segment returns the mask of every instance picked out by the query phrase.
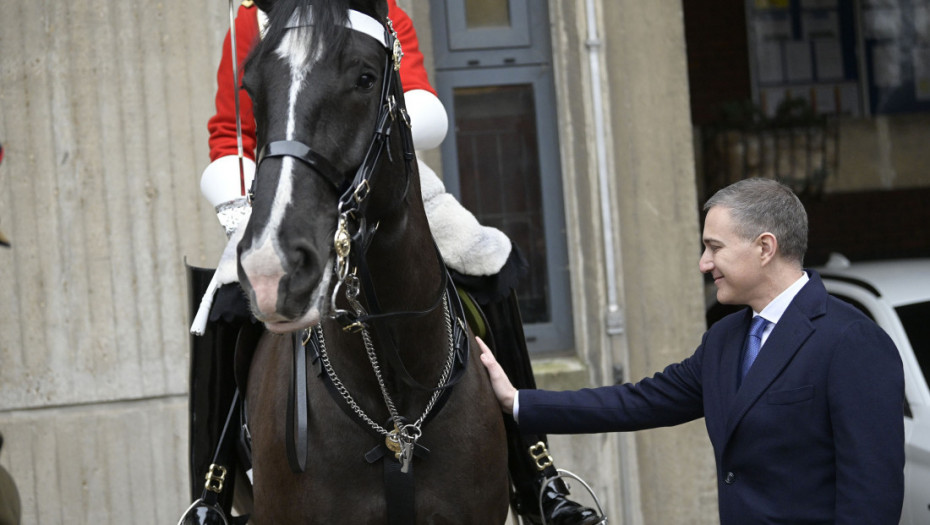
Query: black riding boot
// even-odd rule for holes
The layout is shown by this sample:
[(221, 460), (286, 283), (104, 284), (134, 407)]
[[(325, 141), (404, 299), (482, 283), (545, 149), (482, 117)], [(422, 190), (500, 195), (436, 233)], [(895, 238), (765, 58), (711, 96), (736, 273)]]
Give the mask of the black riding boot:
[[(190, 341), (189, 426), (189, 448), (190, 488), (192, 500), (199, 498), (204, 491), (206, 478), (210, 473), (218, 448), (223, 448), (220, 452), (221, 462), (227, 473), (222, 491), (217, 494), (217, 503), (229, 516), (231, 511), (237, 457), (235, 447), (217, 447), (236, 391), (234, 360), (236, 344), (242, 322), (219, 320), (209, 322), (202, 336), (192, 335)], [(201, 299), (213, 275), (213, 270), (187, 266), (190, 313), (191, 320), (196, 313)]]
[[(534, 525), (543, 523), (540, 513), (540, 500), (546, 525), (593, 525), (602, 521), (596, 511), (569, 499), (569, 490), (561, 479), (551, 482), (543, 489), (544, 480), (557, 474), (547, 447), (546, 435), (529, 436), (521, 433), (512, 418), (508, 416), (505, 421), (508, 444), (508, 467), (515, 491), (512, 502), (516, 512)], [(516, 388), (533, 389), (536, 385), (522, 327), (516, 294), (512, 290), (508, 296), (481, 305), (488, 328), (483, 338), (492, 350), (501, 366)]]

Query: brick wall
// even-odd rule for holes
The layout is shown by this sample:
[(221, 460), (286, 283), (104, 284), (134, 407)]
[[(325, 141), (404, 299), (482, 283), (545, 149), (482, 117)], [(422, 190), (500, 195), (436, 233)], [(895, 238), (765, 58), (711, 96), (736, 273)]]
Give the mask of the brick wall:
[(810, 223), (809, 246), (805, 266), (814, 266), (825, 262), (830, 252), (840, 252), (852, 261), (887, 258), (930, 257), (930, 187), (898, 190), (831, 194), (805, 201)]
[(690, 87), (692, 123), (698, 126), (707, 124), (718, 118), (721, 104), (730, 101), (743, 101), (751, 98), (750, 77), (744, 2), (740, 0), (689, 0), (683, 3)]

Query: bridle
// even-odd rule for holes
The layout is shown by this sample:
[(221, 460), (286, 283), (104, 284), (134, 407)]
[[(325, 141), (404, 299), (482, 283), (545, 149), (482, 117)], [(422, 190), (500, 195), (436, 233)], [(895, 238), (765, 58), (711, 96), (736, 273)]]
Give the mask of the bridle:
[[(405, 167), (405, 197), (407, 192), (415, 158), (409, 116), (406, 110), (399, 72), (403, 52), (390, 20), (383, 24), (365, 14), (350, 9), (348, 27), (376, 39), (385, 49), (384, 72), (377, 119), (367, 151), (352, 180), (347, 183), (344, 177), (327, 158), (308, 145), (296, 140), (280, 140), (267, 143), (260, 150), (256, 165), (256, 174), (262, 162), (270, 158), (291, 157), (310, 167), (312, 172), (323, 178), (341, 195), (338, 204), (338, 223), (334, 239), (336, 283), (330, 301), (332, 316), (348, 331), (358, 331), (369, 327), (372, 321), (386, 317), (426, 315), (439, 307), (446, 288), (448, 277), (444, 267), (441, 272), (442, 282), (435, 299), (426, 310), (385, 313), (381, 311), (364, 260), (379, 222), (369, 220), (367, 213), (372, 178), (385, 150), (391, 161), (389, 143), (394, 125), (398, 120)], [(358, 288), (359, 279), (366, 294), (371, 312), (355, 312), (337, 307), (336, 300), (341, 289)], [(351, 268), (350, 259), (351, 255), (356, 255), (356, 268)], [(376, 34), (375, 27), (380, 28), (384, 35)], [(253, 181), (253, 190), (258, 181), (257, 175)]]
[[(331, 316), (348, 332), (361, 333), (395, 427), (392, 433), (369, 419), (354, 403), (327, 362), (321, 326), (306, 332), (302, 340), (294, 335), (295, 365), (288, 402), (287, 455), (293, 471), (302, 472), (307, 458), (306, 395), (306, 356), (300, 355), (305, 350), (319, 356), (327, 369), (324, 377), (348, 414), (365, 427), (388, 437), (387, 442), (397, 445), (397, 459), (405, 458), (403, 474), (407, 476), (410, 459), (416, 450), (421, 426), (440, 410), (451, 389), (463, 376), (469, 348), (462, 307), (438, 249), (434, 243), (441, 281), (432, 304), (422, 310), (384, 312), (379, 303), (367, 264), (366, 254), (378, 227), (378, 221), (369, 219), (368, 209), (372, 178), (385, 150), (391, 161), (390, 138), (396, 123), (400, 134), (405, 170), (404, 193), (401, 200), (406, 198), (416, 158), (399, 73), (402, 50), (390, 20), (383, 24), (364, 14), (350, 9), (348, 26), (378, 40), (385, 49), (384, 72), (377, 119), (366, 153), (352, 180), (348, 182), (327, 158), (308, 145), (294, 140), (273, 141), (263, 146), (258, 156), (253, 186), (258, 183), (261, 163), (270, 158), (293, 158), (309, 167), (313, 173), (321, 177), (341, 195), (338, 202), (338, 220), (334, 241), (336, 282), (331, 297)], [(441, 379), (436, 387), (424, 386), (415, 380), (404, 365), (386, 320), (424, 316), (445, 305), (449, 349)], [(414, 424), (406, 424), (395, 408), (380, 377), (369, 334), (372, 328), (383, 345), (382, 351), (396, 376), (413, 388), (434, 393), (422, 416)], [(351, 310), (339, 308), (336, 303), (342, 289)], [(357, 298), (362, 290), (366, 299), (367, 310)], [(383, 32), (383, 38), (377, 34), (376, 26)]]

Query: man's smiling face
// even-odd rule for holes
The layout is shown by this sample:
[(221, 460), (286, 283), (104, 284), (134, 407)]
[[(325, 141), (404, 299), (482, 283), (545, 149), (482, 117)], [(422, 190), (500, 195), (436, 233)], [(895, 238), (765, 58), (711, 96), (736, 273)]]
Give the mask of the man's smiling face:
[(717, 299), (721, 304), (751, 305), (762, 280), (761, 250), (757, 239), (747, 240), (737, 234), (735, 224), (728, 209), (716, 206), (707, 211), (703, 235), (704, 250), (699, 262), (700, 271), (711, 275), (717, 288)]

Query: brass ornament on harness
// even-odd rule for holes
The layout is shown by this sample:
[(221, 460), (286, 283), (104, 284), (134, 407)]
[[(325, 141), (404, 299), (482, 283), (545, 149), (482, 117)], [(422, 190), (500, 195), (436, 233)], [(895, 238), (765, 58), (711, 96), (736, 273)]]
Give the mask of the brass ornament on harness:
[(344, 213), (339, 219), (336, 232), (334, 238), (334, 247), (336, 255), (336, 270), (340, 281), (344, 281), (348, 273), (348, 260), (351, 249), (351, 238), (346, 225), (347, 219)]
[(538, 470), (543, 471), (547, 468), (553, 465), (553, 460), (544, 442), (540, 441), (528, 449), (529, 454), (533, 459)]
[(401, 447), (399, 435), (399, 431), (395, 423), (394, 429), (388, 433), (385, 437), (385, 444), (388, 449), (393, 452), (396, 459), (400, 460), (402, 448)]
[(386, 21), (386, 25), (393, 38), (392, 58), (394, 70), (399, 71), (403, 55), (404, 55), (400, 41), (395, 30), (394, 30), (392, 21), (388, 18)]
[(348, 257), (351, 249), (351, 239), (346, 225), (347, 221), (346, 216), (342, 215), (339, 220), (336, 233), (334, 239), (334, 246), (336, 253), (339, 257), (346, 258)]
[(205, 476), (205, 481), (206, 479), (204, 489), (218, 494), (222, 492), (227, 472), (227, 470), (223, 465), (211, 464)]

